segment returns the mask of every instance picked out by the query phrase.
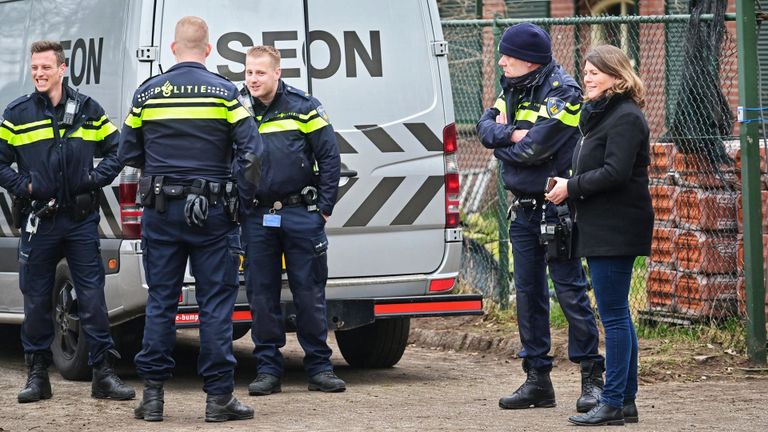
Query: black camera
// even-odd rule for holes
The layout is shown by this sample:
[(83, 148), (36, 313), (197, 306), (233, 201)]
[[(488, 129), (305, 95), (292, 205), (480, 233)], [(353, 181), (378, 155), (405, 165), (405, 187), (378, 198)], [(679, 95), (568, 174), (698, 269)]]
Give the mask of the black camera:
[(540, 244), (546, 245), (546, 254), (547, 260), (564, 260), (572, 258), (572, 237), (573, 225), (568, 206), (564, 204), (556, 206), (557, 212), (557, 220), (553, 221), (546, 220), (546, 208), (542, 210), (542, 215), (540, 237)]

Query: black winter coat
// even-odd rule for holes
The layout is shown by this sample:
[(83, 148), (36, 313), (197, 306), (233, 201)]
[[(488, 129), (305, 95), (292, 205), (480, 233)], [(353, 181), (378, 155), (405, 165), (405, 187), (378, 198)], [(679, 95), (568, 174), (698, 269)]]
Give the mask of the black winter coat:
[(582, 257), (631, 255), (636, 256), (646, 256), (650, 254), (654, 216), (648, 187), (649, 143), (649, 128), (640, 107), (630, 98), (620, 94), (585, 104), (579, 123), (582, 138), (573, 153), (573, 176), (567, 183), (569, 198), (575, 210), (575, 254)]

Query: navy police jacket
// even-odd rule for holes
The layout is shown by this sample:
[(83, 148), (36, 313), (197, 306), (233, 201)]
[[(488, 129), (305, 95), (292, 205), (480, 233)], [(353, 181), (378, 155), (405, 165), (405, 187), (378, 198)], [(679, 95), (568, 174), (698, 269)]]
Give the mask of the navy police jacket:
[(131, 111), (126, 118), (122, 133), (118, 155), (127, 165), (143, 169), (146, 176), (165, 176), (165, 184), (187, 184), (196, 179), (202, 179), (212, 182), (225, 182), (232, 177), (233, 159), (241, 197), (251, 201), (260, 175), (262, 143), (255, 125), (249, 119), (249, 112), (239, 103), (237, 87), (226, 79), (207, 70), (203, 64), (195, 62), (183, 62), (175, 65), (163, 74), (148, 79), (136, 91), (133, 97)]
[[(526, 87), (512, 87), (506, 77), (501, 78), (502, 91), (494, 106), (483, 113), (476, 127), (481, 142), (486, 148), (493, 149), (495, 157), (501, 161), (503, 181), (507, 189), (517, 196), (544, 195), (547, 177), (569, 177), (572, 155), (579, 136), (578, 128), (579, 112), (582, 98), (580, 89), (576, 82), (553, 60), (552, 72), (543, 75), (531, 85)], [(517, 143), (511, 142), (511, 135), (514, 129), (529, 129), (527, 135)], [(496, 117), (499, 113), (507, 116), (507, 125), (496, 124)]]
[[(320, 102), (309, 94), (286, 84), (280, 79), (275, 97), (268, 107), (263, 104), (257, 99), (253, 98), (254, 117), (265, 146), (265, 157), (261, 181), (256, 196), (263, 205), (270, 205), (274, 201), (299, 193), (307, 186), (316, 186), (319, 194), (317, 204), (319, 210), (326, 215), (331, 215), (336, 202), (340, 172), (340, 157), (334, 131)], [(247, 88), (243, 88), (240, 96), (250, 98)]]
[[(29, 197), (36, 200), (47, 201), (54, 197), (63, 206), (71, 204), (73, 196), (103, 187), (111, 183), (122, 167), (117, 157), (119, 134), (117, 127), (111, 122), (100, 105), (94, 100), (65, 86), (62, 96), (62, 105), (68, 100), (76, 100), (76, 111), (72, 125), (62, 125), (46, 93), (36, 92), (20, 97), (9, 104), (4, 112), (0, 127), (0, 185), (17, 197)], [(103, 158), (95, 168), (94, 160), (97, 156)], [(17, 162), (17, 171), (10, 167), (13, 162)], [(27, 189), (30, 182), (32, 186), (31, 197)]]

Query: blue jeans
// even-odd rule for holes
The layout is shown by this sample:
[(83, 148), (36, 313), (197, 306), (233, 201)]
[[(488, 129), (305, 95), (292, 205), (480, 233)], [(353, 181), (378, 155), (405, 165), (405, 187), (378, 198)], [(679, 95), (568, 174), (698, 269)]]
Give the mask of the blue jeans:
[(605, 386), (600, 400), (613, 407), (622, 408), (624, 403), (635, 400), (638, 386), (638, 342), (636, 332), (630, 315), (628, 298), (634, 260), (635, 256), (610, 256), (606, 257), (587, 257), (599, 313), (605, 330), (606, 360), (606, 369)]

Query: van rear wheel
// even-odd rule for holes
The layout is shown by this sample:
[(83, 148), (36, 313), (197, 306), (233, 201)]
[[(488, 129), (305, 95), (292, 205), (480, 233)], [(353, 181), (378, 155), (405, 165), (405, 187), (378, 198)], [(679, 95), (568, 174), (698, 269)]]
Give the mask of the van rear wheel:
[(370, 324), (350, 330), (335, 332), (337, 342), (342, 355), (350, 366), (361, 368), (390, 368), (399, 362), (407, 346), (410, 326), (410, 318), (391, 318), (377, 320)]
[(88, 349), (85, 338), (81, 328), (79, 314), (79, 305), (75, 289), (67, 263), (62, 261), (57, 267), (52, 297), (53, 313), (54, 338), (51, 348), (54, 364), (64, 378), (70, 380), (91, 380), (91, 368), (88, 364)]

